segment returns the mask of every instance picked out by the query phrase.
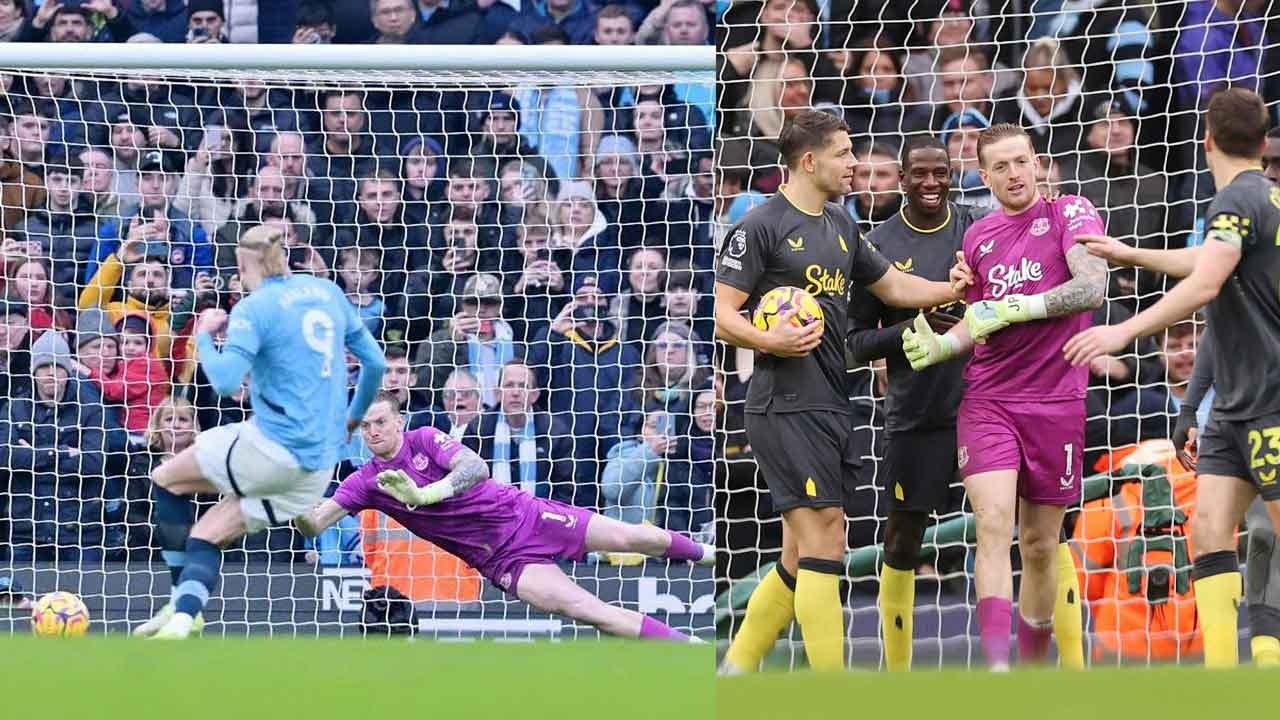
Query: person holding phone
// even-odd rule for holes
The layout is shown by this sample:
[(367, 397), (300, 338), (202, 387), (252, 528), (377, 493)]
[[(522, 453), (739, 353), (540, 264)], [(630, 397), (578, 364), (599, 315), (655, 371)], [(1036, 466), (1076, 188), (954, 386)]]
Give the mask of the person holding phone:
[(188, 0), (188, 26), (186, 43), (217, 43), (228, 42), (224, 32), (226, 20), (222, 0)]
[(422, 386), (439, 393), (445, 380), (455, 368), (465, 369), (476, 378), (480, 391), (482, 404), (489, 408), (497, 406), (501, 369), (506, 363), (523, 355), (522, 344), (515, 341), (512, 327), (503, 317), (503, 298), (502, 283), (496, 275), (481, 272), (468, 278), (459, 294), (459, 311), (447, 321), (447, 326), (433, 333), (426, 343), (420, 344), (414, 363), (423, 369)]

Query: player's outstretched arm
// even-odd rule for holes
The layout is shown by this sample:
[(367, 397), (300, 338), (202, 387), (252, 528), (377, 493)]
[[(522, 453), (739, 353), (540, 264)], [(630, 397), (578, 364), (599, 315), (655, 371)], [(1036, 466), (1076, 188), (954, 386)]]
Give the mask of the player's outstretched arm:
[(887, 305), (903, 308), (930, 308), (950, 303), (960, 299), (949, 282), (932, 281), (900, 271), (892, 265), (879, 280), (867, 286), (868, 290)]
[(716, 282), (715, 311), (716, 333), (717, 338), (736, 346), (756, 350), (783, 357), (802, 357), (818, 346), (822, 336), (822, 326), (819, 322), (801, 327), (789, 322), (794, 310), (780, 318), (769, 331), (759, 330), (739, 312), (750, 296), (747, 292), (722, 282)]
[(1141, 267), (1177, 278), (1187, 277), (1193, 271), (1199, 246), (1168, 250), (1163, 250), (1135, 247), (1109, 236), (1086, 234), (1076, 236), (1076, 241), (1085, 247), (1091, 255), (1102, 258), (1116, 265), (1126, 267)]
[(1156, 304), (1119, 325), (1095, 327), (1080, 333), (1069, 340), (1064, 347), (1064, 355), (1070, 363), (1083, 366), (1096, 356), (1117, 352), (1137, 338), (1150, 335), (1184, 319), (1214, 299), (1241, 259), (1241, 249), (1238, 236), (1234, 243), (1217, 239), (1211, 234), (1205, 246), (1201, 247), (1194, 271), (1165, 294)]
[(348, 413), (348, 425), (350, 429), (358, 425), (379, 390), (387, 365), (385, 357), (370, 333), (361, 323), (356, 334), (347, 336), (346, 345), (361, 363), (355, 392)]
[[(196, 328), (196, 341), (198, 360), (214, 391), (221, 396), (229, 396), (240, 388), (244, 378), (251, 368), (252, 358), (256, 354), (259, 343), (257, 331), (248, 317), (238, 315), (230, 318), (225, 311), (217, 308), (205, 310), (199, 317)], [(222, 352), (216, 347), (213, 336), (225, 326), (228, 328), (227, 341)]]
[(435, 504), (460, 494), (489, 477), (489, 471), (487, 465), (480, 456), (470, 449), (464, 447), (457, 450), (450, 460), (449, 465), (450, 472), (441, 479), (423, 487), (418, 487), (404, 471), (394, 470), (384, 471), (377, 476), (377, 482), (380, 490), (410, 506), (419, 506)]
[(294, 518), (293, 523), (296, 529), (305, 537), (314, 537), (346, 516), (349, 512), (332, 499), (327, 499), (309, 512)]

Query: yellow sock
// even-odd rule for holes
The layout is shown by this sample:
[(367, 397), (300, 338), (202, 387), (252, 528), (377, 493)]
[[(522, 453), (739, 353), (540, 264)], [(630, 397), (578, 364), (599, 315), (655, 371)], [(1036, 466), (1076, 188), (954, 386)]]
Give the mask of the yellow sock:
[(1197, 609), (1203, 633), (1205, 665), (1210, 668), (1230, 668), (1238, 665), (1238, 605), (1241, 595), (1241, 574), (1237, 571), (1214, 574), (1194, 581)]
[(1054, 622), (1054, 630), (1061, 666), (1065, 669), (1084, 670), (1083, 626), (1079, 582), (1073, 555), (1068, 543), (1063, 542), (1058, 545), (1056, 570), (1057, 578), (1057, 593), (1053, 618)]
[(915, 570), (899, 570), (884, 564), (881, 571), (879, 601), (886, 666), (889, 671), (909, 671), (911, 666), (913, 631), (914, 580)]
[(844, 655), (845, 641), (843, 609), (839, 594), (839, 583), (843, 568), (839, 562), (804, 558), (797, 575), (795, 599), (795, 616), (801, 627), (810, 668), (819, 671), (838, 671), (844, 669)]
[(1269, 636), (1254, 636), (1251, 641), (1252, 658), (1255, 665), (1261, 668), (1273, 668), (1280, 667), (1280, 638)]
[(783, 580), (776, 565), (763, 579), (752, 594), (748, 602), (745, 618), (724, 659), (735, 672), (756, 672), (765, 654), (774, 646), (780, 633), (788, 627), (795, 617), (794, 606), (795, 593)]

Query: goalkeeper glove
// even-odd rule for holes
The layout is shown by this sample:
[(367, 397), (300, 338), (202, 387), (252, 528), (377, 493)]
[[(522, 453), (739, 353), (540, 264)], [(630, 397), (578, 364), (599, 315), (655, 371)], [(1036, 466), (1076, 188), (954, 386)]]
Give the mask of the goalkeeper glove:
[(441, 481), (430, 484), (424, 487), (418, 487), (405, 472), (398, 470), (389, 470), (378, 473), (377, 482), (380, 490), (408, 506), (413, 507), (435, 504), (452, 496), (453, 490), (450, 483)]
[(914, 319), (914, 329), (908, 328), (903, 331), (903, 350), (913, 370), (917, 371), (947, 361), (957, 354), (957, 338), (948, 334), (939, 335), (933, 331), (922, 312)]
[(968, 306), (965, 315), (965, 322), (971, 336), (975, 343), (985, 343), (988, 337), (1012, 324), (1047, 318), (1047, 313), (1043, 295), (1009, 295), (1000, 300), (984, 300)]

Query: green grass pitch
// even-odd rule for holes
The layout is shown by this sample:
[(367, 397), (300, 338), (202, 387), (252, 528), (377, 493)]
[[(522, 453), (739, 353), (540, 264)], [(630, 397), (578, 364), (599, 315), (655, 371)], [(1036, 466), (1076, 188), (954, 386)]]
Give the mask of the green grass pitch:
[(183, 642), (159, 642), (106, 637), (54, 640), (17, 636), (0, 638), (0, 675), (5, 681), (2, 717), (77, 720), (162, 718), (168, 720), (267, 718), (278, 720), (467, 720), (475, 718), (502, 720), (556, 719), (711, 718), (714, 700), (714, 653), (712, 647), (649, 642), (589, 641), (550, 643), (440, 643), (427, 640), (208, 638)]
[(999, 675), (958, 670), (918, 671), (907, 674), (852, 672), (848, 674), (772, 673), (717, 680), (717, 719), (773, 718), (792, 720), (855, 718), (870, 720), (1113, 720), (1128, 718), (1148, 720), (1219, 720), (1223, 718), (1280, 718), (1280, 673), (1244, 668), (1232, 671), (1207, 671), (1199, 667), (1163, 667), (1155, 668), (1095, 668), (1086, 672), (1022, 671)]

